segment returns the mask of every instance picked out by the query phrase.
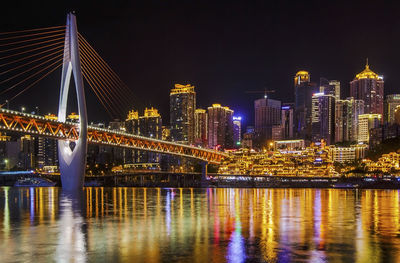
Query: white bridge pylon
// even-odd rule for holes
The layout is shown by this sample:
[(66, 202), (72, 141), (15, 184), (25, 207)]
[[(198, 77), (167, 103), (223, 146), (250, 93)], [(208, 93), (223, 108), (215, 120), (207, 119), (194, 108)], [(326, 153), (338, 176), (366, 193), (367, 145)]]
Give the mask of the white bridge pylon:
[(58, 114), (58, 120), (64, 122), (66, 121), (68, 95), (71, 77), (73, 75), (76, 89), (79, 119), (79, 139), (72, 143), (64, 140), (58, 140), (58, 148), (59, 164), (62, 184), (62, 188), (66, 190), (73, 190), (82, 189), (84, 182), (86, 164), (87, 144), (87, 116), (86, 105), (83, 81), (79, 56), (78, 35), (77, 31), (76, 18), (73, 13), (68, 13), (67, 18), (63, 62), (59, 105)]

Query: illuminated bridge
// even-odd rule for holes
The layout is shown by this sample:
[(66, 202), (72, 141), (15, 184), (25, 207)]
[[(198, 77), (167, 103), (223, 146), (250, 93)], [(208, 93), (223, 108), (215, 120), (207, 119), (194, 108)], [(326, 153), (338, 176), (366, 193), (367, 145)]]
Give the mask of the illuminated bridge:
[[(127, 133), (100, 128), (88, 126), (88, 131), (87, 142), (94, 144), (104, 145), (134, 149), (191, 158), (215, 164), (220, 163), (223, 158), (228, 156), (225, 153), (192, 146), (134, 135)], [(42, 116), (34, 115), (0, 108), (0, 128), (1, 130), (52, 138), (62, 140), (76, 141), (79, 137), (79, 124), (70, 122), (63, 122), (46, 118)]]
[[(0, 107), (0, 130), (58, 139), (58, 158), (63, 188), (71, 190), (83, 187), (86, 165), (87, 143), (134, 149), (201, 160), (203, 167), (203, 179), (207, 172), (207, 163), (218, 164), (227, 155), (221, 152), (162, 140), (139, 136), (118, 131), (88, 126), (88, 120), (84, 86), (85, 82), (113, 120), (119, 118), (127, 113), (127, 108), (133, 108), (133, 92), (118, 76), (89, 43), (78, 31), (75, 14), (69, 12), (66, 25), (10, 32), (0, 33), (0, 96), (7, 99)], [(61, 81), (57, 120), (35, 115), (4, 109), (5, 106), (59, 68), (61, 68)], [(79, 120), (75, 122), (67, 122), (68, 95), (71, 80), (75, 86)]]

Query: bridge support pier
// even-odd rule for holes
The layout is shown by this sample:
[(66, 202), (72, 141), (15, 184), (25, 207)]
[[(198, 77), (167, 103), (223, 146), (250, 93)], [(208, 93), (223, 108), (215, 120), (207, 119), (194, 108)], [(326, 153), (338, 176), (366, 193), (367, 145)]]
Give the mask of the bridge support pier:
[(81, 189), (84, 184), (84, 180), (86, 164), (87, 144), (87, 116), (85, 96), (79, 55), (77, 30), (76, 21), (76, 16), (72, 13), (67, 14), (67, 25), (66, 29), (62, 72), (60, 97), (58, 113), (58, 121), (66, 122), (67, 112), (67, 105), (69, 86), (72, 74), (74, 78), (77, 97), (79, 120), (79, 139), (73, 142), (58, 140), (58, 150), (62, 189), (71, 191)]
[(201, 163), (202, 167), (201, 183), (201, 187), (208, 187), (207, 174), (207, 170), (208, 162), (203, 162)]

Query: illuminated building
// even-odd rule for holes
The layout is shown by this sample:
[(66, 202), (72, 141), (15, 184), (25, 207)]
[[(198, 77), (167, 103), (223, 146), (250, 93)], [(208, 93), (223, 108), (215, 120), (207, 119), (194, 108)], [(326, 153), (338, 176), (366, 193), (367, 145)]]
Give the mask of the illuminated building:
[(233, 135), (234, 143), (235, 147), (240, 147), (241, 143), (241, 123), (242, 117), (238, 116), (239, 117), (234, 116), (233, 119)]
[(328, 80), (325, 78), (320, 78), (320, 93), (323, 93), (327, 95), (332, 95), (334, 96), (336, 100), (340, 100), (340, 82), (336, 80)]
[(300, 150), (305, 148), (305, 144), (304, 140), (300, 139), (298, 140), (286, 140), (274, 141), (274, 149), (277, 150), (286, 150), (290, 151), (295, 150)]
[(233, 148), (233, 111), (227, 107), (223, 107), (219, 104), (214, 104), (210, 107), (208, 107), (208, 148), (215, 148), (216, 146), (220, 146), (223, 148)]
[(277, 100), (269, 99), (265, 97), (254, 101), (254, 105), (255, 109), (255, 129), (256, 135), (260, 137), (262, 144), (267, 140), (272, 139), (272, 126), (281, 124), (281, 102)]
[(196, 95), (194, 87), (189, 84), (185, 85), (175, 84), (175, 87), (171, 89), (170, 96), (170, 114), (171, 136), (172, 141), (183, 143), (191, 144), (194, 142), (195, 124)]
[(370, 131), (371, 129), (379, 127), (379, 125), (381, 121), (382, 115), (380, 114), (362, 114), (358, 116), (358, 141), (361, 142), (369, 143), (370, 135)]
[(315, 84), (310, 82), (310, 74), (306, 71), (298, 71), (294, 79), (295, 95), (295, 117), (294, 115), (295, 123), (294, 128), (295, 136), (301, 138), (310, 140), (311, 136), (311, 118), (312, 98), (312, 94), (318, 91)]
[(253, 147), (253, 145), (254, 133), (251, 133), (247, 132), (243, 134), (242, 147), (243, 148), (252, 149)]
[(286, 139), (290, 139), (293, 138), (293, 124), (294, 120), (293, 118), (294, 112), (293, 105), (292, 105), (287, 104), (282, 106), (281, 111), (282, 116), (281, 119), (281, 125), (283, 130), (282, 133), (282, 138)]
[[(139, 117), (139, 135), (141, 136), (148, 137), (156, 139), (162, 139), (162, 121), (161, 116), (156, 108), (150, 107), (152, 108), (145, 108), (144, 115)], [(160, 154), (149, 152), (140, 152), (139, 162), (144, 163), (154, 163), (159, 162), (160, 158)]]
[(392, 94), (386, 96), (385, 107), (385, 119), (384, 121), (390, 124), (394, 124), (395, 122), (395, 112), (398, 106), (399, 108), (400, 104), (400, 94)]
[(334, 162), (345, 163), (353, 162), (360, 159), (364, 158), (366, 154), (367, 148), (368, 150), (368, 145), (364, 144), (356, 144), (348, 147), (337, 147), (333, 145), (329, 147), (330, 153), (331, 153), (332, 159)]
[(208, 116), (206, 110), (202, 109), (196, 109), (195, 112), (195, 141), (196, 145), (205, 146), (207, 146), (208, 142), (207, 134), (208, 130)]
[(315, 93), (312, 97), (312, 139), (314, 142), (321, 141), (321, 139), (325, 140), (328, 145), (333, 144), (335, 137), (335, 97), (332, 95), (326, 95), (322, 93)]
[(283, 126), (281, 125), (273, 125), (271, 130), (272, 132), (272, 134), (271, 139), (274, 140), (279, 140), (283, 139)]
[(380, 114), (383, 116), (384, 111), (383, 107), (384, 93), (384, 82), (383, 77), (377, 75), (377, 74), (370, 70), (367, 59), (367, 62), (365, 68), (361, 73), (357, 74), (354, 80), (350, 82), (350, 96), (357, 100), (364, 100), (364, 114)]
[(335, 105), (335, 142), (352, 141), (353, 135), (353, 100), (336, 100)]
[(127, 132), (131, 134), (138, 135), (139, 133), (139, 115), (138, 111), (133, 110), (129, 111), (129, 112), (125, 122), (126, 133)]
[(73, 112), (67, 116), (67, 121), (73, 122), (75, 123), (79, 122), (79, 115)]
[(19, 167), (26, 170), (35, 168), (36, 160), (37, 157), (35, 153), (35, 138), (36, 140), (38, 139), (29, 135), (25, 135), (20, 138), (20, 149), (19, 160), (20, 164)]
[(351, 141), (358, 141), (358, 116), (362, 114), (364, 114), (364, 101), (362, 100), (355, 100), (354, 98), (350, 97), (351, 98), (347, 98), (347, 100), (351, 100), (352, 102), (353, 107), (352, 112), (352, 124), (353, 130), (352, 134)]

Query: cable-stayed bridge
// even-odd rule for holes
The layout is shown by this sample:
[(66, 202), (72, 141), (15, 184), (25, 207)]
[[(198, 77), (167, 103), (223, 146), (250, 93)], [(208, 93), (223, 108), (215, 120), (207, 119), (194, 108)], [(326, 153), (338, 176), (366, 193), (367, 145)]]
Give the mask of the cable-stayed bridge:
[[(83, 186), (86, 163), (87, 143), (114, 146), (153, 152), (195, 159), (202, 161), (205, 168), (207, 163), (220, 163), (227, 155), (221, 152), (188, 145), (139, 136), (117, 131), (88, 126), (84, 85), (85, 81), (112, 118), (123, 116), (131, 106), (133, 99), (132, 92), (77, 30), (75, 14), (71, 13), (67, 15), (67, 26), (61, 26), (2, 33), (0, 33), (0, 96), (9, 98), (0, 106), (0, 130), (57, 139), (58, 143), (59, 163), (63, 187), (67, 189), (77, 189)], [(57, 120), (49, 119), (41, 116), (14, 111), (4, 108), (10, 102), (33, 87), (38, 83), (60, 67), (62, 67), (60, 96)], [(66, 121), (69, 88), (71, 79), (74, 81), (77, 97), (79, 121), (75, 123)]]

